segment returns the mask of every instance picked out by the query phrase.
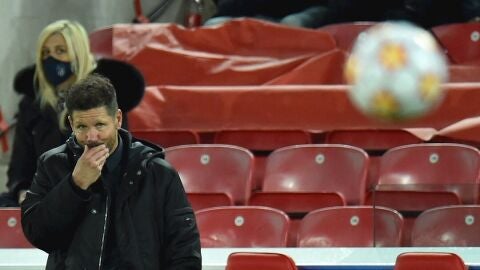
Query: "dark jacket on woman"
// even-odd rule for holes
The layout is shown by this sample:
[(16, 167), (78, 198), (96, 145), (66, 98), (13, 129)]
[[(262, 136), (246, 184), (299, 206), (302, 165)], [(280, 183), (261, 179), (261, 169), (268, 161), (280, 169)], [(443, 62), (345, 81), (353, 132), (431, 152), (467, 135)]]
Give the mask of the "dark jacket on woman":
[[(14, 84), (15, 91), (24, 95), (19, 105), (12, 153), (7, 174), (8, 174), (7, 186), (9, 195), (12, 199), (11, 205), (4, 206), (15, 206), (17, 200), (18, 192), (23, 189), (28, 189), (32, 181), (36, 168), (36, 163), (39, 156), (46, 151), (64, 143), (70, 134), (70, 130), (62, 131), (59, 127), (57, 114), (53, 108), (49, 107), (42, 109), (39, 102), (37, 92), (34, 86), (34, 80), (35, 66), (30, 66), (18, 72)], [(97, 68), (92, 72), (101, 74), (110, 79), (116, 90), (119, 107), (124, 113), (124, 119), (128, 118), (126, 112), (134, 108), (141, 100), (144, 94), (145, 84), (142, 74), (133, 66), (124, 62), (113, 60), (102, 59), (97, 62)], [(126, 121), (122, 126), (126, 128)]]
[(106, 254), (111, 254), (111, 247), (106, 239), (115, 239), (117, 249), (115, 258), (120, 262), (120, 267), (115, 269), (144, 270), (151, 269), (192, 270), (201, 269), (201, 259), (199, 235), (193, 211), (188, 201), (178, 174), (163, 158), (163, 152), (155, 146), (147, 146), (140, 142), (134, 141), (126, 130), (119, 131), (123, 149), (120, 164), (122, 178), (118, 179), (116, 195), (111, 199), (112, 188), (105, 184), (103, 171), (101, 178), (86, 190), (81, 190), (73, 183), (72, 171), (83, 150), (75, 141), (73, 136), (63, 145), (47, 152), (40, 157), (37, 174), (22, 206), (22, 223), (25, 235), (35, 246), (49, 253), (46, 269), (102, 269)]

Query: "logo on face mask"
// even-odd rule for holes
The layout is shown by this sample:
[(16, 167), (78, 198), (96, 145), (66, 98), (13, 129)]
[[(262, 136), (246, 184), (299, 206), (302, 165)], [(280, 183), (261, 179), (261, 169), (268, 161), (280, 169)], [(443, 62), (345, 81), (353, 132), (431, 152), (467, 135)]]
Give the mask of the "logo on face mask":
[(62, 61), (56, 59), (51, 56), (43, 60), (42, 64), (45, 75), (49, 83), (56, 87), (60, 84), (66, 81), (73, 73), (70, 62), (66, 62)]

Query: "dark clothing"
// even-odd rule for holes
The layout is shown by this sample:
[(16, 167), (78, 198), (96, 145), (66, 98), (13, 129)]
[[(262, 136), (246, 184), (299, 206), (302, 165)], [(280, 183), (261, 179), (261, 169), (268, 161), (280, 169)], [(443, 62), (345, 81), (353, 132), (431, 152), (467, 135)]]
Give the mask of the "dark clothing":
[(290, 0), (258, 0), (254, 1), (246, 0), (216, 0), (217, 12), (214, 17), (222, 16), (243, 17), (243, 16), (250, 17), (254, 17), (258, 15), (269, 17), (278, 18), (286, 16), (290, 14), (299, 12), (309, 7), (316, 5), (322, 5), (326, 3), (326, 0), (298, 0), (294, 1)]
[[(18, 192), (23, 189), (28, 189), (32, 181), (36, 168), (37, 158), (44, 152), (60, 145), (64, 143), (69, 135), (71, 131), (61, 131), (58, 124), (58, 116), (53, 108), (49, 108), (41, 109), (39, 101), (36, 96), (36, 92), (33, 86), (35, 67), (31, 66), (19, 72), (16, 77), (14, 85), (17, 92), (24, 95), (20, 103), (15, 132), (12, 154), (7, 174), (8, 178), (7, 187), (9, 191), (8, 196), (15, 198), (15, 202), (18, 201)], [(117, 92), (117, 96), (119, 107), (124, 113), (124, 119), (126, 119), (127, 112), (136, 106), (140, 101), (143, 96), (145, 86), (143, 78), (139, 71), (129, 64), (113, 60), (99, 60), (96, 68), (92, 73), (98, 73), (103, 75), (110, 79)]]
[(83, 149), (77, 145), (72, 137), (63, 145), (45, 153), (39, 158), (38, 169), (31, 187), (22, 206), (22, 224), (25, 235), (35, 246), (49, 253), (46, 269), (103, 269), (105, 252), (104, 247), (109, 245), (109, 234), (114, 234), (123, 264), (120, 269), (136, 270), (141, 269), (169, 269), (173, 270), (192, 269), (201, 269), (201, 254), (199, 236), (194, 216), (177, 172), (163, 159), (163, 153), (155, 146), (147, 146), (137, 141), (132, 142), (130, 134), (123, 130), (119, 130), (123, 143), (122, 158), (120, 162), (121, 177), (119, 181), (119, 188), (115, 201), (111, 201), (108, 189), (103, 186), (100, 180), (96, 182), (86, 190), (79, 189), (73, 182), (72, 172), (77, 160), (81, 156)]

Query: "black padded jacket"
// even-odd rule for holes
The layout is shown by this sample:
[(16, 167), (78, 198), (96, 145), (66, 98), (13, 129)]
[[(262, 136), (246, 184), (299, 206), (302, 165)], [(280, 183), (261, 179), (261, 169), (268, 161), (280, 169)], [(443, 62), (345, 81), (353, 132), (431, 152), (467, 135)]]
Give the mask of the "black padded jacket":
[[(73, 168), (83, 151), (72, 137), (63, 145), (44, 153), (39, 159), (37, 172), (31, 187), (22, 206), (22, 224), (25, 235), (33, 245), (49, 253), (46, 270), (67, 269), (103, 269), (102, 261), (105, 255), (105, 239), (109, 239), (108, 234), (114, 234), (123, 263), (122, 269), (138, 270), (143, 269), (194, 270), (201, 269), (201, 253), (199, 235), (194, 215), (177, 172), (163, 159), (163, 152), (155, 146), (148, 146), (132, 138), (128, 132), (120, 129), (123, 146), (121, 166), (122, 170), (119, 189), (115, 198), (115, 203), (110, 202), (109, 193), (100, 180), (96, 182), (85, 191), (74, 185), (72, 177)], [(108, 213), (115, 212), (114, 218)], [(114, 229), (109, 230), (112, 223)]]

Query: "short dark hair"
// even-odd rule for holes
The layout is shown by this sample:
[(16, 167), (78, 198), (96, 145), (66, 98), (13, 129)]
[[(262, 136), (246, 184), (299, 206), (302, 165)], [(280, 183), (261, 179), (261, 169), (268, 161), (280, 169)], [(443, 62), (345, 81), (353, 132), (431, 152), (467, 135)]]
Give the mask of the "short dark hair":
[(108, 78), (105, 77), (98, 74), (91, 74), (82, 80), (74, 84), (68, 91), (66, 97), (66, 106), (68, 115), (72, 116), (73, 111), (79, 110), (83, 111), (100, 107), (105, 106), (110, 116), (114, 116), (118, 109), (115, 89)]

